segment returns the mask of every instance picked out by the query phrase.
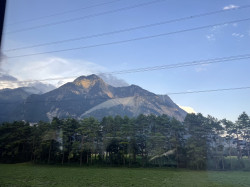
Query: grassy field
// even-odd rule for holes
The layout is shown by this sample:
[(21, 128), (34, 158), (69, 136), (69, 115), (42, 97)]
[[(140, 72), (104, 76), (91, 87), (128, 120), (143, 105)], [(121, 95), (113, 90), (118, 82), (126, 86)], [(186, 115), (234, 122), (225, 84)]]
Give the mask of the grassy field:
[(24, 163), (26, 164), (0, 164), (0, 186), (63, 186), (67, 187), (80, 186), (118, 186), (116, 187), (125, 186), (176, 186), (180, 187), (195, 186), (223, 186), (227, 187), (232, 186), (250, 186), (250, 172), (226, 172), (204, 171), (196, 171), (172, 169), (128, 168), (97, 168), (91, 167), (55, 166), (35, 165)]

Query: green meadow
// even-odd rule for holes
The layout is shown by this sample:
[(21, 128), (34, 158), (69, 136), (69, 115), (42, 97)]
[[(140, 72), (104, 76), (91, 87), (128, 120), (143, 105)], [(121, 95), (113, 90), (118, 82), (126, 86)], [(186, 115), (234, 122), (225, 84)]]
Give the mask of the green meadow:
[(180, 186), (184, 187), (191, 186), (223, 186), (227, 187), (232, 186), (250, 186), (250, 172), (238, 171), (199, 171), (176, 169), (152, 168), (122, 168), (90, 167), (64, 166), (42, 165), (35, 165), (27, 163), (21, 164), (0, 164), (0, 186), (50, 186), (89, 186), (144, 186)]

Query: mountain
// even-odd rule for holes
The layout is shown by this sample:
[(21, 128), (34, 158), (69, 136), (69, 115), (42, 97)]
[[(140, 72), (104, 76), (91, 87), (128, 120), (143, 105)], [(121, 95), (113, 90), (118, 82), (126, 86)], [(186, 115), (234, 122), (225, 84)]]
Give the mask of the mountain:
[(134, 85), (122, 87), (114, 87), (106, 83), (99, 77), (95, 75), (91, 75), (89, 76), (83, 76), (79, 77), (72, 82), (67, 83), (58, 88), (46, 93), (38, 95), (39, 94), (32, 94), (23, 99), (23, 102), (16, 107), (15, 112), (15, 117), (11, 119), (20, 120), (24, 120), (32, 122), (36, 122), (40, 120), (48, 121), (49, 120), (56, 116), (60, 118), (71, 117), (79, 119), (91, 116), (101, 119), (105, 116), (109, 115), (113, 116), (117, 115), (133, 117), (142, 114), (146, 115), (151, 114), (159, 115), (164, 114), (177, 118), (178, 120), (182, 120), (186, 117), (186, 112), (180, 108), (166, 95), (157, 95), (141, 88), (141, 87)]
[(0, 116), (0, 121), (12, 121), (13, 118), (11, 117), (15, 116), (16, 110), (31, 94), (38, 93), (38, 90), (35, 89), (30, 87), (20, 87), (22, 88), (10, 89), (4, 89), (0, 90), (0, 109), (1, 107)]
[[(56, 88), (52, 85), (50, 84), (46, 84), (39, 82), (34, 82), (36, 83), (31, 83), (27, 86), (25, 87), (21, 87), (13, 89), (8, 89), (10, 88), (0, 90), (0, 109), (1, 107), (0, 116), (0, 122), (5, 121), (7, 121), (20, 120), (22, 111), (20, 111), (20, 108), (23, 108), (23, 104), (28, 97), (33, 94), (43, 94), (47, 92)], [(5, 76), (4, 78), (8, 79), (9, 80), (18, 80), (13, 77), (9, 76), (10, 77)], [(1, 77), (3, 80), (3, 76)]]
[(50, 91), (55, 89), (56, 88), (55, 86), (51, 84), (47, 84), (37, 81), (38, 82), (29, 83), (28, 86), (29, 88), (33, 88), (39, 91), (39, 94), (42, 94)]

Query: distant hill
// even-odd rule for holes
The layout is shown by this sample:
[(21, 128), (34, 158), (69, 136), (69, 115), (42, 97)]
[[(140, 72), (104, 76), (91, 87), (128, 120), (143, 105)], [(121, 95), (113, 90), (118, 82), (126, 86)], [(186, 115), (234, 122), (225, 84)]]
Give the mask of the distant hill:
[(41, 92), (36, 89), (31, 87), (20, 87), (22, 88), (10, 89), (4, 89), (0, 90), (0, 109), (1, 107), (0, 116), (0, 121), (11, 121), (16, 119), (16, 114), (17, 112), (20, 116), (20, 111), (17, 111), (18, 107), (19, 109), (21, 104), (32, 94), (36, 94)]
[(1, 121), (24, 120), (31, 122), (36, 122), (40, 120), (48, 121), (55, 117), (63, 118), (68, 117), (73, 117), (79, 119), (86, 117), (92, 116), (100, 119), (108, 115), (113, 116), (117, 115), (133, 117), (137, 116), (140, 114), (153, 114), (157, 115), (166, 114), (179, 120), (183, 120), (187, 114), (166, 95), (157, 95), (141, 88), (141, 87), (134, 85), (122, 87), (114, 87), (107, 84), (99, 77), (95, 75), (91, 75), (89, 76), (82, 76), (51, 91), (43, 94), (31, 94), (24, 90), (26, 89), (0, 90), (0, 97), (2, 102), (16, 102), (12, 107), (8, 107), (6, 112), (4, 108), (5, 117), (1, 115), (0, 119)]

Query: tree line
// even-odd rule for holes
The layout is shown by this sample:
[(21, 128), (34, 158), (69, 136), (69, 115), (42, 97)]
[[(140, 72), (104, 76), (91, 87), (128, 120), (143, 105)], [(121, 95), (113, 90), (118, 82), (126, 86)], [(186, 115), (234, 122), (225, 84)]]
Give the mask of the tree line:
[(219, 120), (210, 116), (205, 117), (201, 114), (187, 114), (183, 123), (166, 115), (159, 116), (151, 115), (140, 115), (135, 118), (124, 117), (118, 116), (114, 117), (108, 116), (99, 121), (92, 117), (86, 118), (82, 120), (77, 120), (72, 118), (62, 119), (55, 118), (50, 122), (45, 122), (41, 121), (35, 124), (22, 121), (16, 121), (12, 123), (5, 122), (0, 125), (0, 162), (5, 163), (27, 162), (57, 164), (101, 165), (110, 166), (166, 167), (187, 168), (200, 170), (203, 169), (232, 170), (237, 169), (250, 169), (250, 122), (249, 117), (244, 111), (235, 123), (225, 119)]

